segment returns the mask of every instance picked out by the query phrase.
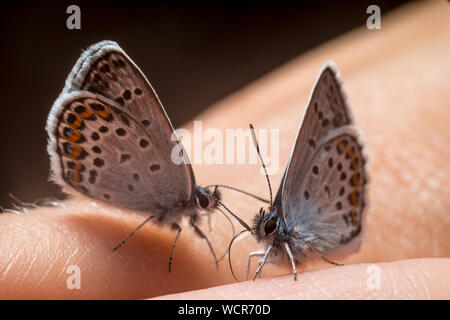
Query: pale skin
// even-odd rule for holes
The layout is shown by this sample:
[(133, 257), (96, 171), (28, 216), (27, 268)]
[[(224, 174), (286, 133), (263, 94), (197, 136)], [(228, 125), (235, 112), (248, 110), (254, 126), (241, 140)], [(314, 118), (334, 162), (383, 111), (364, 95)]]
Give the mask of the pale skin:
[[(236, 283), (230, 274), (227, 257), (221, 261), (217, 271), (206, 242), (196, 235), (185, 219), (180, 225), (183, 229), (175, 251), (172, 272), (168, 273), (168, 260), (176, 232), (149, 222), (115, 253), (112, 249), (144, 220), (144, 216), (81, 198), (75, 198), (61, 206), (33, 209), (20, 214), (6, 213), (0, 216), (0, 298), (67, 299), (149, 298), (204, 299), (304, 299), (450, 299), (450, 197), (448, 185), (450, 174), (448, 145), (450, 130), (448, 80), (450, 76), (450, 66), (447, 61), (450, 25), (440, 2), (412, 5), (396, 15), (383, 20), (383, 35), (377, 35), (363, 29), (313, 51), (220, 103), (197, 118), (203, 120), (203, 129), (217, 128), (225, 134), (225, 128), (247, 128), (250, 121), (256, 128), (279, 129), (280, 155), (278, 172), (270, 177), (276, 193), (311, 88), (322, 63), (331, 58), (341, 71), (357, 127), (364, 132), (370, 152), (370, 169), (369, 203), (363, 241), (360, 250), (337, 261), (346, 265), (338, 268), (314, 257), (304, 263), (297, 265), (298, 281), (294, 281), (289, 262), (281, 265), (266, 265), (257, 281)], [(224, 183), (268, 198), (267, 184), (258, 164), (234, 165), (208, 165), (193, 163), (198, 184)], [(199, 227), (206, 233), (219, 257), (227, 249), (231, 236), (231, 227), (219, 211), (212, 215), (212, 229), (210, 233), (205, 217)], [(224, 202), (248, 224), (264, 204), (231, 191), (223, 191)], [(248, 254), (261, 248), (250, 236), (234, 245), (232, 252), (233, 268), (240, 280), (245, 277)], [(68, 290), (67, 284), (69, 265), (78, 265), (81, 273), (81, 289)], [(366, 284), (374, 270), (379, 270), (381, 277), (379, 289)], [(255, 271), (257, 263), (254, 259), (250, 273)], [(410, 32), (417, 35), (413, 40), (406, 35)], [(235, 223), (236, 231), (242, 229)]]

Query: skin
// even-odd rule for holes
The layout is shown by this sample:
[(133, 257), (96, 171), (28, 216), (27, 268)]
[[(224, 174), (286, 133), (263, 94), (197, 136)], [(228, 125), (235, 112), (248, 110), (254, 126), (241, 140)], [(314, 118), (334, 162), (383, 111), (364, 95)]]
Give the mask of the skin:
[[(74, 198), (55, 207), (43, 207), (16, 214), (6, 213), (0, 215), (0, 299), (126, 299), (155, 297), (187, 299), (450, 299), (450, 192), (447, 186), (450, 176), (448, 142), (450, 138), (450, 129), (448, 81), (450, 74), (448, 59), (450, 22), (445, 17), (445, 1), (410, 5), (384, 19), (382, 34), (364, 29), (358, 30), (314, 50), (214, 106), (199, 117), (203, 122), (203, 130), (216, 127), (224, 134), (226, 128), (247, 128), (251, 121), (257, 128), (279, 128), (280, 169), (270, 177), (276, 193), (309, 93), (322, 62), (331, 58), (341, 70), (357, 126), (364, 132), (369, 147), (370, 167), (369, 204), (361, 249), (354, 254), (336, 258), (344, 267), (332, 266), (314, 256), (298, 265), (299, 279), (295, 283), (288, 264), (265, 265), (260, 280), (237, 283), (231, 276), (227, 259), (222, 260), (217, 271), (205, 241), (196, 236), (185, 220), (181, 224), (183, 231), (176, 248), (172, 273), (167, 272), (167, 264), (175, 233), (168, 228), (148, 223), (116, 253), (111, 249), (144, 220), (144, 216), (83, 198)], [(233, 165), (208, 165), (193, 163), (198, 184), (222, 183), (232, 185), (268, 198), (267, 186), (259, 164)], [(212, 214), (212, 230), (210, 233), (206, 219), (199, 225), (208, 236), (219, 256), (226, 250), (232, 234), (230, 225), (220, 212)], [(248, 224), (263, 204), (231, 191), (223, 191), (224, 202)], [(248, 235), (233, 246), (232, 255), (233, 269), (241, 280), (245, 274), (248, 253), (257, 250), (260, 246)], [(81, 271), (81, 290), (67, 290), (67, 267), (76, 264)], [(371, 289), (367, 284), (374, 269), (380, 272), (380, 288)], [(257, 267), (253, 261), (252, 272)]]

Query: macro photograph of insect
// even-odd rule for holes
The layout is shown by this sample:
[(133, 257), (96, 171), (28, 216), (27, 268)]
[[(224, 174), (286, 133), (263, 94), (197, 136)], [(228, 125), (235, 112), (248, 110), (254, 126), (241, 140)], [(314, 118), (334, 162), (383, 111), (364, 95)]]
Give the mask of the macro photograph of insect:
[[(110, 2), (106, 1), (56, 2), (49, 1), (27, 2), (4, 1), (0, 4), (3, 76), (1, 82), (0, 235), (0, 300), (153, 300), (174, 316), (277, 315), (284, 300), (450, 300), (450, 189), (446, 186), (450, 178), (450, 106), (450, 7), (448, 1), (321, 1), (291, 2)], [(288, 304), (283, 310), (293, 312), (296, 305)]]

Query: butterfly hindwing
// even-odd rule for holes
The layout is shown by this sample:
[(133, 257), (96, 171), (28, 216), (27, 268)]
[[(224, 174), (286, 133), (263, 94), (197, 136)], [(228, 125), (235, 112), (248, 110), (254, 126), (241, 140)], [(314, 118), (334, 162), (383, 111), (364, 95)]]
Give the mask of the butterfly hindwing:
[(300, 235), (308, 241), (317, 250), (321, 252), (334, 251), (350, 242), (360, 234), (362, 226), (362, 214), (366, 204), (366, 192), (367, 176), (365, 168), (366, 160), (363, 141), (360, 132), (351, 127), (343, 127), (332, 133), (320, 146), (312, 158), (311, 162), (305, 165), (303, 169), (305, 173), (302, 183), (293, 195), (296, 201), (286, 201), (283, 208), (289, 212), (286, 217), (288, 225), (298, 226)]
[(195, 184), (195, 178), (187, 155), (182, 144), (175, 133), (168, 117), (156, 93), (145, 76), (139, 68), (120, 47), (117, 43), (110, 41), (103, 41), (89, 47), (78, 60), (67, 79), (63, 93), (78, 91), (86, 91), (100, 95), (116, 102), (117, 107), (128, 113), (138, 122), (142, 125), (155, 142), (155, 146), (164, 154), (168, 155), (168, 161), (170, 161), (170, 156), (175, 147), (182, 150), (183, 165), (188, 173), (191, 187), (193, 191)]
[(348, 243), (360, 234), (361, 228), (362, 214), (365, 204), (367, 176), (365, 168), (366, 164), (366, 156), (362, 136), (352, 125), (352, 115), (347, 105), (346, 98), (341, 88), (341, 82), (336, 68), (328, 62), (322, 69), (311, 96), (285, 173), (281, 199), (282, 209), (287, 225), (292, 225), (298, 227), (302, 238), (309, 242), (316, 249), (322, 252), (331, 251)]

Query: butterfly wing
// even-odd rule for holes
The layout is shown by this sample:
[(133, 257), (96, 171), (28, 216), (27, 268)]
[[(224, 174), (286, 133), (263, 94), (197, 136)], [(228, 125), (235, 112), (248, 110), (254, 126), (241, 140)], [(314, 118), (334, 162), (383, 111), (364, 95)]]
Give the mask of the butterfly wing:
[[(87, 141), (73, 141), (73, 148), (82, 150), (82, 154), (89, 153), (86, 159), (94, 161), (92, 150), (87, 150), (95, 145), (109, 152), (102, 159), (115, 160), (101, 170), (105, 177), (96, 179), (103, 182), (95, 186), (95, 194), (82, 191), (93, 189), (93, 185), (85, 184), (90, 178), (86, 173), (81, 175), (84, 181), (77, 190), (94, 197), (128, 208), (146, 211), (160, 205), (165, 207), (192, 200), (195, 184), (194, 176), (188, 157), (169, 120), (156, 94), (142, 72), (117, 44), (111, 41), (103, 41), (88, 48), (78, 60), (68, 77), (62, 93), (52, 107), (47, 124), (47, 130), (50, 137), (49, 150), (52, 160), (53, 179), (59, 182), (66, 181), (68, 172), (64, 164), (64, 157), (58, 151), (64, 150), (59, 143), (65, 139), (64, 132), (59, 131), (67, 122), (63, 115), (73, 114), (71, 118), (76, 117), (75, 123), (81, 122), (85, 128), (71, 127), (65, 131), (76, 129)], [(133, 173), (139, 174), (138, 184), (133, 186), (133, 196), (129, 195), (128, 183), (114, 186), (113, 179), (120, 179), (121, 175), (130, 174), (133, 180)], [(95, 120), (83, 119), (74, 109), (79, 105), (95, 115)], [(103, 110), (96, 110), (89, 106), (96, 103), (100, 105), (112, 115), (113, 121), (109, 122), (98, 114)], [(134, 136), (127, 134), (127, 138), (113, 134), (121, 127), (131, 133), (136, 129)], [(101, 125), (108, 128), (104, 138), (97, 141), (92, 140), (91, 135), (103, 137), (99, 131)], [(178, 165), (172, 161), (173, 150), (179, 150), (178, 155)], [(121, 163), (121, 155), (131, 154), (132, 158)], [(141, 138), (147, 140), (145, 151), (139, 144)], [(157, 170), (146, 172), (154, 164), (160, 167)], [(132, 127), (124, 128), (124, 122), (129, 123)], [(137, 168), (142, 170), (141, 174), (134, 172)], [(105, 199), (104, 194), (108, 195), (111, 199)], [(73, 183), (67, 182), (73, 187)]]
[(360, 234), (362, 223), (362, 215), (366, 204), (367, 182), (365, 145), (361, 133), (355, 129), (352, 123), (352, 115), (346, 101), (341, 85), (337, 70), (332, 63), (326, 63), (322, 69), (312, 93), (289, 161), (286, 169), (285, 178), (282, 188), (282, 198), (281, 202), (287, 225), (296, 227), (300, 237), (311, 244), (315, 249), (321, 252), (332, 251), (349, 243), (355, 244), (359, 241), (351, 241)]
[(173, 187), (180, 183), (180, 177), (172, 172), (184, 173), (179, 166), (167, 160), (167, 156), (158, 148), (154, 137), (149, 136), (145, 128), (130, 115), (118, 107), (117, 103), (100, 95), (87, 92), (73, 92), (61, 96), (56, 102), (58, 108), (50, 115), (47, 129), (50, 137), (49, 150), (54, 180), (63, 185), (68, 185), (73, 189), (86, 195), (129, 209), (149, 211), (174, 208), (189, 200), (190, 194), (188, 187), (183, 190)]
[(195, 190), (195, 179), (189, 159), (181, 142), (178, 138), (166, 113), (156, 93), (145, 76), (139, 68), (120, 47), (115, 41), (103, 41), (89, 47), (78, 60), (68, 77), (62, 93), (83, 90), (101, 95), (116, 102), (120, 108), (127, 112), (143, 126), (150, 136), (154, 137), (156, 145), (164, 154), (170, 155), (175, 146), (183, 151), (181, 156), (185, 165), (180, 165), (180, 169), (186, 170), (189, 177), (190, 190)]

